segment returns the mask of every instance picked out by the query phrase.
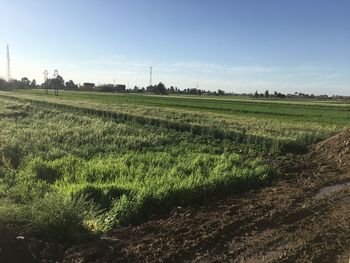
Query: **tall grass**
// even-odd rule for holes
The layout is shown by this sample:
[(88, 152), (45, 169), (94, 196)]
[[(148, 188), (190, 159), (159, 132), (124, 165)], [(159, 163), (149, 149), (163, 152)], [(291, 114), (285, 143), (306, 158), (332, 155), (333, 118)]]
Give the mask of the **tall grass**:
[[(316, 122), (317, 118), (312, 115), (303, 115), (297, 120), (287, 117), (283, 119), (264, 118), (241, 115), (241, 114), (232, 115), (220, 114), (210, 112), (194, 112), (168, 108), (153, 108), (141, 106), (133, 107), (124, 104), (120, 105), (101, 104), (93, 102), (67, 100), (48, 98), (38, 98), (31, 96), (13, 96), (12, 94), (11, 98), (29, 101), (42, 107), (58, 109), (73, 112), (80, 115), (93, 115), (119, 122), (146, 124), (159, 127), (176, 130), (181, 132), (186, 131), (191, 132), (197, 135), (212, 136), (218, 139), (228, 139), (237, 143), (244, 143), (259, 150), (268, 150), (274, 152), (303, 152), (309, 144), (317, 142), (334, 134), (342, 128), (344, 124), (335, 122), (332, 124), (328, 122)], [(337, 113), (342, 116), (348, 109), (341, 109)], [(275, 118), (279, 113), (275, 112)]]
[(252, 187), (267, 184), (273, 174), (270, 167), (265, 165), (261, 159), (245, 160), (237, 154), (224, 154), (223, 155), (187, 153), (178, 157), (166, 152), (147, 152), (145, 153), (131, 153), (119, 155), (112, 155), (95, 158), (88, 161), (77, 157), (69, 156), (52, 161), (47, 161), (36, 158), (27, 163), (18, 173), (10, 187), (5, 191), (6, 197), (19, 203), (35, 202), (53, 193), (79, 200), (85, 196), (107, 212), (104, 215), (104, 221), (100, 221), (99, 227), (104, 230), (121, 224), (138, 223), (151, 215), (168, 212), (173, 206), (197, 204), (213, 195), (224, 195), (228, 193), (241, 192)]

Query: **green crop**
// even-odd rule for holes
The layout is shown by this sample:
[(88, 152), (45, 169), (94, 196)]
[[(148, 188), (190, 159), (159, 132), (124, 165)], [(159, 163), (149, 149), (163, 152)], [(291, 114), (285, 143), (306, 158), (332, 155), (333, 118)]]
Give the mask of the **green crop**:
[(64, 242), (81, 240), (89, 233), (101, 232), (123, 225), (140, 223), (153, 214), (167, 213), (174, 207), (200, 204), (210, 199), (268, 184), (278, 171), (269, 163), (270, 159), (292, 152), (302, 152), (312, 143), (325, 139), (349, 125), (346, 120), (349, 109), (347, 104), (315, 102), (291, 102), (265, 101), (170, 97), (138, 95), (111, 95), (77, 92), (64, 92), (59, 97), (45, 96), (39, 91), (0, 92), (0, 220), (23, 227), (26, 231), (39, 236)]

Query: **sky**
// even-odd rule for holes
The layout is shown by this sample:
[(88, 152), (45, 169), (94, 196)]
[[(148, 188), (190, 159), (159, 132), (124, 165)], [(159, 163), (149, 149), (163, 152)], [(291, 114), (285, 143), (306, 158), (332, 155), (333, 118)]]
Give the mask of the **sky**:
[(136, 85), (142, 87), (149, 85), (149, 67), (153, 65), (153, 83), (163, 82), (167, 87), (174, 86), (181, 88), (199, 88), (209, 90), (223, 89), (228, 92), (245, 93), (262, 92), (266, 90), (287, 93), (302, 92), (306, 93), (350, 95), (350, 0), (146, 0), (62, 0), (58, 1), (46, 0), (0, 0), (1, 20), (0, 35), (0, 77), (7, 77), (6, 44), (10, 45), (11, 67), (12, 77), (20, 79), (25, 76), (31, 79), (35, 78), (39, 84), (43, 82), (43, 71), (48, 70), (51, 77), (56, 68), (65, 81), (72, 79), (75, 83), (93, 82), (97, 84), (110, 83), (121, 83), (132, 87)]

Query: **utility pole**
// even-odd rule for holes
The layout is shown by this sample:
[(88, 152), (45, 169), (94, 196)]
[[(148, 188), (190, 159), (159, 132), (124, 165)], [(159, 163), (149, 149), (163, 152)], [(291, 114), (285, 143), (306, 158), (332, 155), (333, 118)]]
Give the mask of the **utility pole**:
[(11, 79), (11, 75), (10, 60), (10, 55), (9, 48), (9, 44), (7, 44), (7, 78), (10, 83)]
[(58, 70), (54, 70), (54, 76), (55, 82), (54, 80), (55, 86), (54, 84), (55, 91), (56, 92), (54, 92), (57, 97), (58, 94), (58, 87), (59, 89), (58, 84), (58, 79), (59, 75), (58, 74)]
[(151, 65), (150, 68), (150, 86), (152, 86), (152, 76), (153, 72), (151, 71), (153, 71), (153, 67)]
[(48, 94), (48, 70), (44, 70), (43, 74), (44, 76), (44, 80), (45, 94)]

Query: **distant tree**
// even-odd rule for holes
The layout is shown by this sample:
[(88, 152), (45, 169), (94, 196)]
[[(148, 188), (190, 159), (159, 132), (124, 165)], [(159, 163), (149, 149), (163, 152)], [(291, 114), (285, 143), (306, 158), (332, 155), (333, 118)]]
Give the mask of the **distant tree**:
[(53, 78), (49, 80), (49, 87), (56, 89), (63, 89), (65, 87), (63, 78), (61, 78), (63, 77), (59, 75), (55, 78)]
[(220, 96), (225, 95), (225, 91), (218, 89), (218, 95)]
[(37, 86), (36, 81), (37, 80), (33, 79), (30, 84), (31, 89), (32, 88), (36, 88)]
[(28, 78), (27, 77), (23, 77), (21, 80), (22, 83), (26, 83), (26, 84), (30, 82)]
[(269, 95), (269, 92), (270, 91), (266, 90), (264, 95), (266, 99), (267, 98), (271, 95)]
[(58, 75), (56, 79), (56, 80), (58, 83), (59, 88), (63, 88), (62, 89), (65, 87), (65, 83), (63, 77), (59, 75)]
[(66, 89), (69, 90), (76, 90), (78, 89), (78, 85), (77, 85), (72, 81), (74, 80), (68, 80), (70, 81), (66, 82)]
[(167, 94), (167, 90), (165, 86), (161, 81), (158, 85), (148, 86), (147, 88), (147, 92), (148, 92), (155, 94), (160, 94), (165, 95)]
[(161, 81), (157, 86), (157, 87), (159, 94), (163, 94), (163, 95), (167, 94), (167, 90), (165, 86)]
[(259, 93), (256, 91), (255, 90), (254, 97), (257, 98), (259, 97)]
[(287, 96), (285, 94), (279, 93), (278, 92), (278, 97), (281, 98), (285, 98)]
[(30, 82), (28, 78), (27, 77), (23, 77), (21, 80), (21, 82), (19, 86), (21, 88), (29, 88), (30, 86)]
[(118, 92), (122, 93), (126, 92), (126, 85), (121, 84), (117, 84), (115, 88), (116, 92)]
[(7, 90), (8, 88), (8, 86), (6, 80), (5, 80), (1, 78), (0, 79), (0, 90)]

